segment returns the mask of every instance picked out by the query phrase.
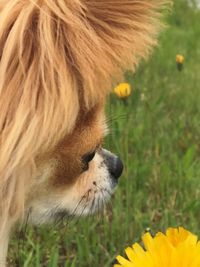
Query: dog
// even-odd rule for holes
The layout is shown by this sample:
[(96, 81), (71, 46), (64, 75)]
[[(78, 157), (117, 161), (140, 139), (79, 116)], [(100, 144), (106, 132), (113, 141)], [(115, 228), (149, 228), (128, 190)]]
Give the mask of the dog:
[(108, 200), (113, 193), (123, 169), (123, 164), (119, 158), (103, 148), (103, 138), (107, 132), (106, 119), (104, 112), (105, 100), (113, 85), (122, 78), (124, 70), (130, 68), (134, 70), (140, 60), (147, 57), (157, 42), (157, 37), (162, 25), (160, 21), (162, 7), (166, 7), (167, 1), (163, 0), (33, 0), (0, 0), (0, 143), (0, 266), (5, 267), (9, 237), (14, 225), (23, 222), (27, 216), (30, 223), (38, 224), (54, 221), (60, 217), (74, 215), (86, 215), (94, 212)]

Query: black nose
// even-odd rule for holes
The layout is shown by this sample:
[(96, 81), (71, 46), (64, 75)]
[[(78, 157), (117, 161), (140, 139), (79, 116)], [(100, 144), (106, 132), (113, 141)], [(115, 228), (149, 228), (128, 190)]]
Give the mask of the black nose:
[(122, 175), (123, 169), (124, 168), (123, 165), (122, 161), (118, 158), (120, 157), (115, 157), (109, 167), (109, 170), (112, 176), (117, 179)]
[(123, 164), (121, 160), (115, 155), (109, 151), (105, 149), (102, 149), (102, 154), (106, 164), (109, 172), (114, 179), (118, 180), (118, 179), (121, 175), (123, 171)]

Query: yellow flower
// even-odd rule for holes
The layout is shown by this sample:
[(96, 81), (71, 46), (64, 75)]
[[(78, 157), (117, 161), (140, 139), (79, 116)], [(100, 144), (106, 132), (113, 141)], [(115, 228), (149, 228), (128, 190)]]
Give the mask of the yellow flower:
[(131, 92), (131, 87), (129, 83), (121, 83), (116, 87), (114, 88), (114, 92), (119, 98), (124, 99), (128, 98), (130, 96)]
[(179, 54), (177, 55), (176, 56), (176, 63), (182, 65), (184, 63), (185, 59), (183, 55)]
[(169, 228), (166, 232), (166, 234), (160, 233), (162, 232), (157, 233), (155, 237), (153, 237), (148, 233), (144, 234), (142, 238), (144, 245), (145, 249), (144, 250), (137, 242), (131, 247), (126, 248), (125, 250), (128, 260), (118, 255), (117, 258), (119, 264), (115, 264), (114, 267), (189, 267), (200, 267), (200, 241), (198, 241), (197, 237), (188, 231), (181, 227), (177, 228)]

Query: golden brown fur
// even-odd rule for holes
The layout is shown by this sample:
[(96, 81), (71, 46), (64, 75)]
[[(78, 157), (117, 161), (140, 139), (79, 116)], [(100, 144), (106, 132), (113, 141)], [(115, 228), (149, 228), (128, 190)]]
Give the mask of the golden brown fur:
[[(13, 223), (23, 216), (32, 182), (42, 161), (47, 161), (49, 155), (58, 153), (60, 144), (69, 142), (70, 135), (74, 130), (79, 115), (87, 112), (104, 99), (106, 95), (112, 87), (112, 82), (120, 78), (126, 68), (135, 68), (141, 58), (146, 58), (156, 42), (156, 38), (161, 25), (159, 22), (161, 9), (167, 1), (162, 0), (13, 0), (0, 0), (0, 130), (0, 240), (7, 230), (9, 223)], [(65, 151), (70, 151), (70, 146), (65, 146)], [(57, 184), (60, 177), (57, 174)]]

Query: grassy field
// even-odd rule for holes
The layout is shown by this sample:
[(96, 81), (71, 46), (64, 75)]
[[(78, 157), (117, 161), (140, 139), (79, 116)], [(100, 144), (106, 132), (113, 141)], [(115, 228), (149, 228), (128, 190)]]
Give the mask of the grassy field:
[[(169, 27), (161, 36), (160, 44), (149, 61), (141, 64), (135, 75), (130, 72), (126, 74), (125, 80), (131, 83), (134, 90), (126, 105), (113, 95), (108, 100), (108, 111), (109, 123), (112, 130), (106, 141), (106, 146), (113, 151), (120, 154), (126, 167), (118, 188), (108, 208), (103, 212), (104, 216), (98, 216), (74, 221), (67, 225), (63, 225), (37, 228), (29, 227), (24, 235), (16, 233), (9, 250), (10, 266), (31, 267), (111, 267), (116, 255), (122, 254), (125, 247), (140, 239), (141, 234), (149, 227), (153, 234), (159, 230), (163, 231), (170, 226), (183, 226), (200, 236), (200, 106), (200, 11), (194, 8), (188, 8), (186, 1), (176, 0), (173, 13), (168, 16)], [(184, 54), (186, 60), (183, 71), (179, 72), (176, 67), (175, 58), (178, 53)]]

